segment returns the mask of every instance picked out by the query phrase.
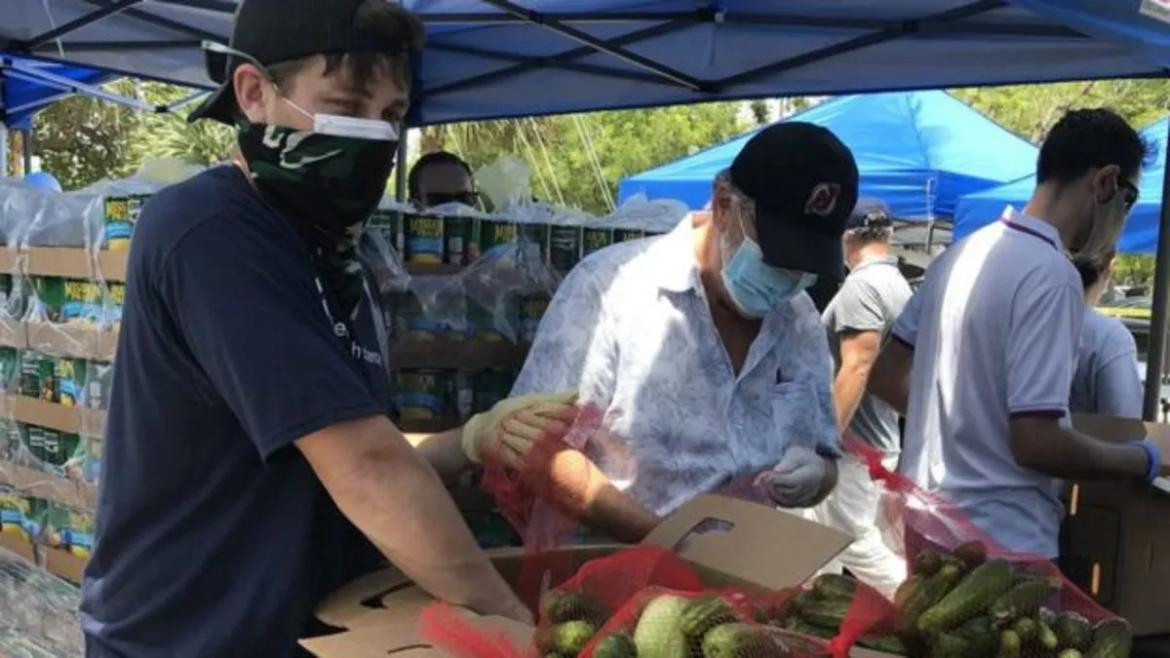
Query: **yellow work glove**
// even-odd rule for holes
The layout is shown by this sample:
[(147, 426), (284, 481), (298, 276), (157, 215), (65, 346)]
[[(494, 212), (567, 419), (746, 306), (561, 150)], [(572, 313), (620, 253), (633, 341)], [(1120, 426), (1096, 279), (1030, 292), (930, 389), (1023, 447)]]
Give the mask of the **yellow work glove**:
[(554, 394), (530, 394), (502, 400), (486, 412), (478, 414), (469, 419), (462, 429), (461, 443), (463, 451), (470, 461), (477, 464), (488, 462), (518, 469), (532, 446), (543, 439), (559, 439), (566, 434), (577, 413), (576, 402), (578, 394), (575, 390)]

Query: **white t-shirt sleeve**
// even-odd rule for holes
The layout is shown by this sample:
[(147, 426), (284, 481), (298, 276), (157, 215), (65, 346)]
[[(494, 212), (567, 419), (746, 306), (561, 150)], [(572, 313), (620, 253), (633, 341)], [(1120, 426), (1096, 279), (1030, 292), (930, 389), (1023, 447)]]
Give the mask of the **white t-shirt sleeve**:
[(919, 323), (924, 300), (928, 293), (928, 281), (909, 299), (895, 323), (892, 332), (893, 338), (912, 348), (916, 345)]
[(1068, 413), (1068, 393), (1071, 385), (1084, 313), (1083, 291), (1071, 282), (1027, 285), (1020, 288), (1013, 300), (1005, 351), (1007, 380), (1007, 405), (1011, 415), (1042, 414), (1063, 417)]
[(1099, 364), (1094, 376), (1096, 385), (1092, 388), (1097, 392), (1097, 411), (1101, 414), (1119, 417), (1140, 419), (1142, 416), (1143, 390), (1138, 371), (1136, 343), (1132, 335), (1121, 322), (1114, 319), (1110, 322)]

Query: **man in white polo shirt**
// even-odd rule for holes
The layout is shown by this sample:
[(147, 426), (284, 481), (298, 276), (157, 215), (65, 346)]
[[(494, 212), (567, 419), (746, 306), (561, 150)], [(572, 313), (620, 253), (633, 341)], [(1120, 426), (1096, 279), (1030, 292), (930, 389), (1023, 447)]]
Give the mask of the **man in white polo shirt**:
[(927, 489), (941, 492), (962, 508), (979, 527), (1007, 549), (1050, 558), (1057, 557), (1059, 525), (1063, 512), (1058, 496), (1063, 478), (1152, 480), (1159, 473), (1160, 455), (1153, 443), (1107, 444), (1069, 428), (1068, 398), (1084, 311), (1082, 284), (1065, 251), (1089, 255), (1112, 247), (1136, 198), (1141, 167), (1150, 149), (1124, 120), (1108, 110), (1078, 110), (1067, 113), (1051, 130), (1039, 154), (1036, 191), (1023, 211), (1008, 207), (1002, 218), (949, 249), (932, 264), (923, 285), (907, 305), (875, 367), (868, 390), (905, 412), (907, 423), (900, 471)]

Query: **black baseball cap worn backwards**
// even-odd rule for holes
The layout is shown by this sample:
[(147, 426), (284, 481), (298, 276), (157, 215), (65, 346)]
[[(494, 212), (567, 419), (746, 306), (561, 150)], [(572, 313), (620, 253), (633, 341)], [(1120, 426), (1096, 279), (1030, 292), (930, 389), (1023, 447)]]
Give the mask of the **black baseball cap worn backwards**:
[(772, 266), (813, 273), (838, 280), (844, 277), (841, 237), (858, 197), (859, 173), (851, 151), (829, 130), (807, 122), (782, 122), (761, 130), (744, 147), (730, 167), (731, 183), (755, 202), (757, 232), (766, 263)]
[[(396, 57), (409, 53), (406, 45), (389, 41), (383, 36), (354, 28), (355, 13), (365, 0), (243, 0), (238, 8), (229, 45), (230, 49), (250, 56), (265, 66), (321, 54), (375, 52)], [(238, 64), (248, 60), (205, 46), (208, 75), (221, 86), (188, 116), (190, 121), (206, 118), (232, 124), (237, 111), (236, 100), (231, 75)]]

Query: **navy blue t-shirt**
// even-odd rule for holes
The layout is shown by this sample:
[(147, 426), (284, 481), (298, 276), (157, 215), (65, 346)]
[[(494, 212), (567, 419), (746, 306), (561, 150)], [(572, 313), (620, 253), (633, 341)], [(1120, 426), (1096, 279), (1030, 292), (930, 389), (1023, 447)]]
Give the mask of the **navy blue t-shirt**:
[(309, 247), (289, 222), (268, 207), (237, 168), (219, 167), (161, 192), (144, 208), (131, 247), (123, 317), (111, 394), (97, 520), (96, 545), (84, 577), (81, 611), (89, 656), (292, 656), (316, 601), (343, 582), (373, 567), (378, 553), (338, 511), (293, 441), (337, 422), (386, 413), (390, 408), (389, 383), (378, 345), (369, 294), (345, 330), (334, 326), (335, 298), (320, 290)]

